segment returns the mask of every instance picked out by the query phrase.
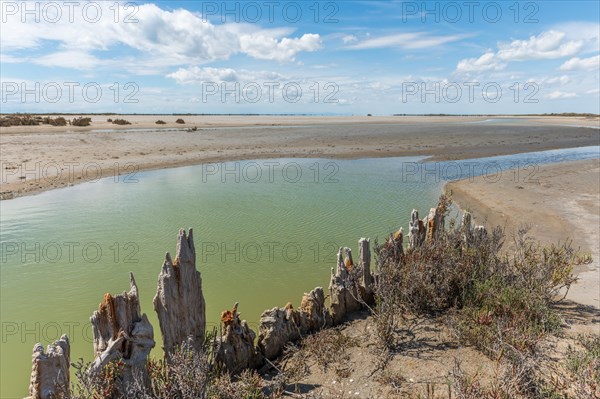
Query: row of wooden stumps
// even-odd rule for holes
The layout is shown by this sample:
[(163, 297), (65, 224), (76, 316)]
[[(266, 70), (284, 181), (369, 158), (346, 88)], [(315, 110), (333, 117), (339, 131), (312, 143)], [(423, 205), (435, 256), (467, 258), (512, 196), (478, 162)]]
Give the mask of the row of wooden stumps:
[[(339, 248), (336, 266), (332, 271), (329, 289), (330, 305), (326, 307), (323, 287), (317, 287), (303, 296), (297, 309), (290, 303), (264, 311), (260, 319), (257, 335), (239, 315), (237, 302), (233, 308), (222, 313), (222, 335), (217, 338), (215, 359), (229, 372), (236, 373), (247, 368), (259, 368), (268, 360), (276, 359), (287, 343), (319, 330), (341, 323), (348, 314), (373, 301), (373, 275), (371, 271), (370, 239), (362, 238), (358, 241), (359, 259), (355, 264), (350, 248)], [(183, 344), (194, 349), (201, 349), (205, 339), (206, 317), (201, 275), (196, 266), (196, 257), (192, 228), (187, 235), (183, 229), (179, 231), (175, 260), (167, 252), (158, 279), (157, 291), (152, 303), (158, 317), (166, 361)], [(122, 377), (124, 386), (131, 382), (136, 374), (147, 378), (146, 365), (150, 351), (155, 346), (154, 331), (146, 315), (141, 312), (138, 289), (133, 274), (130, 274), (130, 290), (117, 295), (105, 294), (104, 299), (90, 318), (93, 329), (93, 344), (95, 358), (87, 372), (99, 374), (110, 362), (119, 361), (124, 365)], [(39, 343), (34, 346), (29, 391), (29, 398), (48, 399), (58, 396), (69, 397), (70, 342), (68, 336), (64, 335), (45, 350)], [(444, 227), (443, 215), (434, 207), (424, 220), (420, 220), (417, 211), (413, 210), (409, 225), (408, 248), (414, 248), (434, 239)], [(465, 242), (486, 233), (482, 226), (471, 227), (471, 215), (465, 212), (463, 223)], [(404, 230), (400, 229), (389, 238), (402, 244)]]

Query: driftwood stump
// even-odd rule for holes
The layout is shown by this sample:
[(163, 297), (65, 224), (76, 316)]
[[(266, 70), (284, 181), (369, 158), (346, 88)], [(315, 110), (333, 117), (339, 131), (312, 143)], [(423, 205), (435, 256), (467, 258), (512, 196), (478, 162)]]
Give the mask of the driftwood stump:
[(185, 342), (196, 350), (201, 350), (205, 337), (206, 318), (205, 311), (205, 302), (202, 290), (202, 280), (200, 272), (196, 268), (196, 255), (191, 228), (188, 236), (182, 228), (179, 233), (175, 259), (173, 262), (171, 256), (167, 252), (158, 280), (157, 292), (153, 300), (154, 306), (158, 316), (163, 342), (163, 347), (167, 360), (172, 353)]
[(95, 359), (89, 372), (95, 373), (100, 372), (110, 361), (122, 360), (125, 365), (123, 379), (126, 384), (132, 382), (134, 372), (139, 373), (145, 378), (147, 358), (151, 350), (155, 345), (153, 327), (149, 322), (146, 315), (141, 313), (138, 289), (133, 274), (130, 272), (130, 290), (117, 295), (105, 294), (103, 302), (99, 306), (98, 310), (94, 312), (90, 319), (93, 329)]
[(29, 397), (26, 399), (51, 399), (57, 397), (69, 398), (69, 376), (70, 354), (70, 343), (67, 335), (62, 335), (60, 339), (47, 347), (46, 354), (42, 345), (38, 343), (34, 346), (32, 360), (32, 370), (29, 389)]

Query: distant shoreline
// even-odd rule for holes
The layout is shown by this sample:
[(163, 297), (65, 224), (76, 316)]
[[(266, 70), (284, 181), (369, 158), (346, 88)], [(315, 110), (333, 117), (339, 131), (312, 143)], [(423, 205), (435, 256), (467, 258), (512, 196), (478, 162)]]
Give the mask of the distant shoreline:
[[(88, 113), (66, 112), (62, 113), (58, 112), (37, 112), (33, 113), (25, 112), (11, 112), (9, 113), (0, 113), (0, 117), (10, 115), (49, 115), (56, 116), (60, 115), (69, 116), (89, 115), (106, 116), (116, 116), (120, 115), (125, 116), (271, 116), (275, 117), (282, 116), (289, 116), (334, 117), (350, 117), (371, 116), (373, 115), (355, 114), (341, 114), (327, 113), (323, 114), (313, 113), (124, 113), (106, 112)], [(451, 117), (455, 116), (464, 117), (575, 117), (600, 118), (600, 114), (564, 112), (565, 113), (523, 114), (447, 114), (443, 113), (435, 114), (397, 114), (375, 115), (375, 117), (396, 117), (400, 116), (419, 117)]]
[[(0, 128), (2, 180), (0, 196), (4, 200), (96, 179), (98, 170), (102, 177), (123, 175), (131, 172), (227, 161), (275, 158), (314, 158), (349, 159), (406, 156), (425, 156), (431, 161), (454, 160), (566, 148), (600, 145), (600, 129), (568, 127), (573, 124), (594, 128), (600, 123), (586, 118), (554, 118), (514, 117), (488, 123), (484, 117), (261, 117), (182, 116), (185, 124), (177, 124), (174, 116), (124, 116), (132, 125), (116, 125), (92, 115), (92, 125), (84, 127), (62, 126), (16, 126)], [(164, 126), (154, 123), (160, 118), (165, 120)]]

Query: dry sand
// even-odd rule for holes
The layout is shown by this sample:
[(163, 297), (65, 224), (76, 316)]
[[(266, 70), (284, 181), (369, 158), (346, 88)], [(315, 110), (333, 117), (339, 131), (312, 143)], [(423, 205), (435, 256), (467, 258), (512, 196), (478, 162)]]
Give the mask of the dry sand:
[[(594, 260), (591, 265), (582, 266), (577, 269), (579, 280), (569, 291), (567, 298), (575, 302), (600, 309), (600, 159), (542, 165), (529, 180), (526, 174), (520, 174), (519, 178), (511, 171), (504, 173), (499, 181), (491, 182), (481, 177), (473, 179), (449, 183), (446, 187), (452, 191), (453, 199), (461, 208), (471, 210), (478, 223), (484, 223), (489, 226), (499, 225), (505, 227), (509, 237), (522, 224), (530, 225), (530, 235), (546, 243), (556, 243), (571, 239), (574, 245), (591, 254)], [(596, 332), (600, 332), (600, 324), (596, 324)]]
[[(600, 120), (587, 118), (513, 117), (504, 118), (474, 117), (364, 117), (264, 116), (205, 116), (141, 115), (109, 116), (92, 115), (92, 125), (88, 127), (19, 126), (0, 129), (0, 156), (1, 178), (0, 198), (7, 199), (90, 180), (138, 171), (228, 160), (292, 157), (356, 158), (415, 155), (430, 156), (437, 160), (471, 158), (552, 149), (596, 145), (600, 142), (600, 130), (595, 128), (569, 127), (563, 125), (598, 127)], [(127, 118), (133, 125), (121, 126), (105, 122), (109, 118)], [(185, 125), (174, 124), (179, 116), (186, 121)], [(163, 119), (168, 124), (159, 126), (153, 122)], [(197, 131), (189, 132), (184, 129), (197, 126)]]

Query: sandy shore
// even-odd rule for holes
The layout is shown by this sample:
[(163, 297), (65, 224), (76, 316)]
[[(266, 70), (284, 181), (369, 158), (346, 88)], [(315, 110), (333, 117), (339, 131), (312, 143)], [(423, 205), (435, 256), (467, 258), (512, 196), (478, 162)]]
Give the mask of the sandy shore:
[(531, 179), (526, 179), (527, 175), (522, 173), (517, 177), (510, 171), (502, 174), (501, 180), (492, 183), (480, 177), (474, 179), (449, 183), (446, 188), (452, 191), (453, 199), (461, 208), (471, 210), (477, 222), (492, 226), (499, 225), (505, 227), (510, 241), (510, 235), (522, 224), (530, 224), (530, 232), (533, 237), (547, 243), (563, 242), (568, 239), (572, 239), (575, 246), (580, 246), (583, 251), (591, 252), (594, 261), (591, 265), (581, 266), (576, 271), (579, 275), (579, 280), (570, 290), (567, 298), (579, 303), (600, 308), (600, 159), (540, 166)]
[[(588, 128), (598, 126), (600, 120), (587, 118), (493, 117), (332, 117), (296, 116), (139, 116), (92, 115), (92, 125), (88, 127), (17, 126), (0, 129), (1, 199), (7, 199), (90, 180), (138, 171), (229, 160), (292, 157), (354, 158), (419, 155), (432, 157), (436, 160), (461, 159), (600, 144), (600, 129)], [(129, 120), (133, 125), (120, 126), (109, 123), (105, 119), (120, 117)], [(174, 122), (180, 117), (187, 121), (183, 126)], [(155, 125), (157, 119), (165, 120), (166, 125)], [(185, 131), (196, 126), (198, 131)]]

